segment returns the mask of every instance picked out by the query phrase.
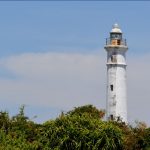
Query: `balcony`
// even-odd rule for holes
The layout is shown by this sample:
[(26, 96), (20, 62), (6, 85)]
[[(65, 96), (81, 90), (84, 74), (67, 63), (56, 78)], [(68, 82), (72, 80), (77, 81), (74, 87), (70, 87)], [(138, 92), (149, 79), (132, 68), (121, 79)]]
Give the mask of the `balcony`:
[(110, 46), (108, 45), (113, 46), (119, 46), (119, 45), (123, 46), (127, 46), (126, 39), (114, 39), (106, 38), (106, 46)]

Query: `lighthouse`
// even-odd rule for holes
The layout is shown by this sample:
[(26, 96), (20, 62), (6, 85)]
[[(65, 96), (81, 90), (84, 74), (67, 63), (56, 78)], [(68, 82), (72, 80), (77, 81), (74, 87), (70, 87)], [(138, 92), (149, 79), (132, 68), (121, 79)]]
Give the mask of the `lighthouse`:
[(105, 47), (104, 47), (107, 52), (107, 91), (106, 114), (107, 120), (116, 120), (114, 121), (120, 120), (126, 123), (127, 123), (127, 96), (126, 77), (126, 53), (128, 49), (126, 41), (126, 39), (123, 39), (123, 34), (118, 24), (114, 24), (112, 29), (110, 32), (110, 37), (106, 39), (106, 43)]

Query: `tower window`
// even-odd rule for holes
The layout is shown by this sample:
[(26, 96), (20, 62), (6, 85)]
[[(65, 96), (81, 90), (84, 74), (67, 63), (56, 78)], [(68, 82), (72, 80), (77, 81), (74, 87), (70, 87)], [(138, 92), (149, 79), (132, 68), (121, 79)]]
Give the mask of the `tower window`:
[(117, 55), (112, 55), (111, 58), (111, 62), (116, 63), (117, 61)]
[(111, 56), (111, 62), (113, 62), (113, 56)]
[(110, 88), (112, 92), (113, 90), (113, 85), (110, 85)]
[(117, 40), (117, 45), (120, 45), (121, 43), (121, 41), (119, 40)]
[(114, 120), (114, 117), (111, 113), (110, 118), (110, 120)]

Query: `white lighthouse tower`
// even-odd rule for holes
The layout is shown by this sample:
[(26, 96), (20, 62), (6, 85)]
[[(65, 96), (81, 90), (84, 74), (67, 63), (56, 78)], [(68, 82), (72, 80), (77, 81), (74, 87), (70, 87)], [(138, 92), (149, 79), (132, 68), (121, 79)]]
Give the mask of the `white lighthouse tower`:
[(105, 47), (104, 47), (107, 52), (107, 120), (122, 120), (122, 121), (127, 123), (127, 105), (126, 78), (126, 52), (128, 48), (127, 45), (126, 41), (122, 36), (122, 32), (118, 25), (119, 24), (114, 24), (112, 29), (110, 33), (110, 37), (106, 39), (106, 43)]

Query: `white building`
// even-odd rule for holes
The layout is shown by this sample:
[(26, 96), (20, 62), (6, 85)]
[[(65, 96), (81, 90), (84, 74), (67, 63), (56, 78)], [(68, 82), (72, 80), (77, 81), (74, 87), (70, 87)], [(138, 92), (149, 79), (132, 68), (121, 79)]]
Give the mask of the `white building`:
[(110, 37), (106, 39), (106, 43), (105, 47), (104, 47), (107, 52), (107, 109), (106, 107), (107, 113), (107, 120), (122, 120), (122, 121), (127, 123), (127, 105), (126, 78), (126, 55), (125, 57), (126, 52), (128, 49), (126, 42), (126, 40), (122, 38), (122, 32), (118, 25), (119, 24), (114, 24), (112, 29), (110, 33)]

